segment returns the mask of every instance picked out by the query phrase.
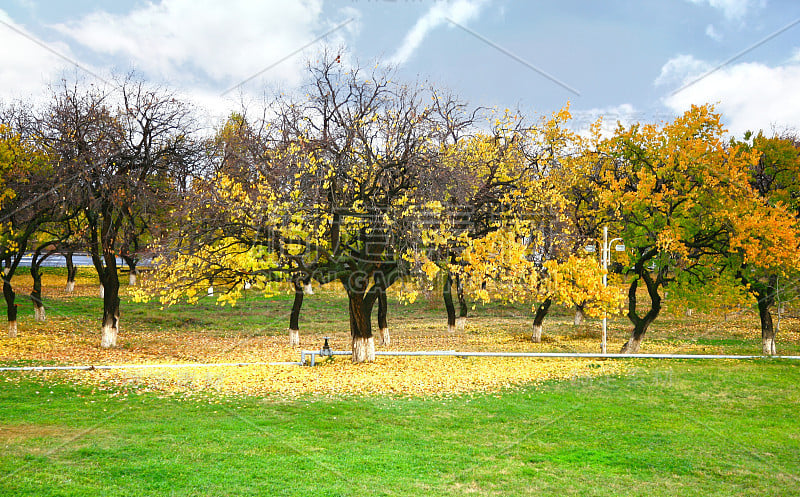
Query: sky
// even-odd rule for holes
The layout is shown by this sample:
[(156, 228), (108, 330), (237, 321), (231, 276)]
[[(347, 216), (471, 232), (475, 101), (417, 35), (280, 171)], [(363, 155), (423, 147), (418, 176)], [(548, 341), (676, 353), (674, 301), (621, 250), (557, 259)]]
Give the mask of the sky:
[(253, 102), (265, 93), (297, 90), (307, 74), (306, 66), (326, 48), (344, 51), (343, 63), (372, 69), (376, 64), (394, 66), (399, 80), (414, 83), (426, 82), (448, 89), (473, 106), (520, 109), (526, 116), (548, 115), (569, 103), (578, 129), (602, 115), (607, 123), (658, 122), (672, 119), (694, 104), (714, 103), (730, 133), (739, 137), (745, 130), (800, 130), (800, 1), (796, 0), (443, 0), (227, 0), (73, 1), (0, 0), (0, 101), (47, 98), (48, 86), (64, 78), (100, 84), (133, 70), (147, 80), (170, 88), (197, 104), (210, 123), (218, 122), (244, 102)]

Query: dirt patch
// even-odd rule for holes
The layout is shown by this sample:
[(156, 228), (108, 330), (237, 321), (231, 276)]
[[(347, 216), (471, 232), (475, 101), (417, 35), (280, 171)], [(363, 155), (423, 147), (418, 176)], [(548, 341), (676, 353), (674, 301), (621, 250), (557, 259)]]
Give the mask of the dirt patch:
[(80, 433), (78, 430), (61, 426), (28, 424), (12, 425), (4, 424), (0, 424), (0, 444), (20, 443), (31, 439), (44, 438), (68, 439)]

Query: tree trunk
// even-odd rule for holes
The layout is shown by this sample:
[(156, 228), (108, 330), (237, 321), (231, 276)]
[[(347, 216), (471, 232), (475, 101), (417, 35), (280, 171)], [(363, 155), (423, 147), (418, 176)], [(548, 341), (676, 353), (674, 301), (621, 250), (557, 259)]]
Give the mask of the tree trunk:
[(117, 270), (115, 257), (112, 255), (105, 257), (106, 265), (103, 276), (103, 283), (104, 293), (101, 347), (106, 348), (116, 347), (119, 330), (120, 307), (119, 288), (119, 280)]
[(456, 285), (457, 299), (459, 303), (459, 316), (456, 320), (456, 331), (465, 331), (468, 313), (468, 308), (464, 292), (463, 284), (459, 275), (457, 274), (455, 278)]
[(351, 328), (352, 346), (352, 363), (374, 362), (375, 358), (375, 349), (371, 326), (371, 313), (375, 298), (375, 295), (370, 292), (365, 292), (354, 290), (348, 290), (350, 323)]
[(771, 276), (769, 285), (754, 285), (758, 299), (758, 306), (762, 336), (762, 355), (777, 355), (775, 342), (776, 334), (771, 312), (771, 308), (774, 304), (775, 300), (775, 294), (773, 281), (775, 278)]
[(443, 288), (443, 297), (447, 315), (448, 332), (456, 332), (456, 316), (455, 309), (452, 297), (452, 279), (450, 274), (448, 273), (445, 280)]
[(15, 293), (8, 278), (4, 278), (3, 283), (3, 293), (7, 308), (8, 334), (9, 338), (15, 338), (17, 335), (17, 306), (15, 302)]
[(77, 269), (73, 261), (73, 253), (68, 251), (65, 255), (67, 271), (67, 277), (66, 292), (70, 293), (74, 292)]
[(374, 338), (372, 337), (367, 338), (361, 337), (353, 337), (352, 350), (352, 362), (355, 363), (374, 362), (375, 358), (375, 351)]
[(583, 306), (581, 305), (576, 305), (575, 307), (574, 322), (574, 326), (578, 326), (582, 325), (585, 319), (585, 315)]
[(105, 287), (103, 283), (101, 281), (99, 288), (99, 297), (103, 299), (105, 298)]
[(379, 289), (378, 302), (378, 323), (380, 338), (380, 345), (385, 346), (390, 346), (390, 338), (387, 321), (388, 303), (385, 289)]
[(45, 310), (42, 299), (42, 275), (35, 256), (30, 267), (30, 271), (33, 281), (33, 287), (30, 295), (34, 308), (34, 320), (44, 322), (46, 318)]
[(290, 316), (289, 335), (289, 347), (300, 346), (299, 337), (299, 317), (304, 297), (304, 291), (302, 283), (298, 280), (294, 280), (294, 286), (295, 294)]
[[(629, 339), (622, 347), (620, 353), (625, 354), (633, 354), (638, 353), (643, 338), (649, 326), (656, 318), (660, 312), (662, 300), (658, 292), (658, 288), (663, 280), (662, 273), (658, 274), (655, 280), (646, 272), (642, 272), (639, 278), (633, 280), (629, 288), (628, 299), (628, 304), (629, 308), (628, 315), (629, 319), (634, 326)], [(638, 283), (640, 278), (644, 280), (650, 297), (651, 303), (650, 308), (643, 318), (636, 313), (636, 292), (638, 287)]]
[(310, 279), (303, 284), (303, 292), (307, 295), (314, 295), (314, 293), (312, 285)]
[(45, 308), (41, 299), (41, 293), (37, 294), (35, 290), (31, 294), (31, 299), (33, 303), (34, 309), (34, 320), (38, 322), (42, 322), (46, 321), (46, 313)]
[(620, 354), (634, 354), (639, 353), (640, 346), (644, 335), (647, 330), (648, 325), (640, 324), (635, 325), (630, 337), (620, 350)]
[(778, 278), (776, 275), (769, 276), (766, 282), (757, 278), (750, 280), (741, 271), (736, 275), (744, 284), (749, 286), (751, 292), (757, 299), (762, 336), (762, 355), (776, 355), (776, 331), (772, 318), (771, 309), (776, 301), (776, 293)]
[(532, 341), (535, 343), (540, 343), (542, 338), (543, 321), (547, 314), (552, 302), (552, 300), (548, 298), (537, 307), (534, 318), (532, 333)]
[(137, 283), (138, 272), (137, 265), (138, 259), (134, 253), (125, 253), (121, 254), (121, 257), (129, 269), (129, 286), (135, 286)]

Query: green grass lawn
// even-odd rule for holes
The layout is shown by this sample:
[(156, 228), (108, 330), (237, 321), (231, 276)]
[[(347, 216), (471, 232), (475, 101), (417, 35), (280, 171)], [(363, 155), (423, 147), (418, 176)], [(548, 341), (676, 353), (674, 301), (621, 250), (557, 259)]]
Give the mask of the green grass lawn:
[(12, 496), (249, 495), (665, 495), (800, 495), (800, 368), (794, 363), (776, 361), (720, 362), (671, 362), (639, 361), (631, 375), (551, 383), (518, 391), (440, 399), (399, 399), (388, 397), (309, 398), (279, 401), (259, 398), (186, 400), (115, 391), (92, 391), (35, 376), (6, 375), (0, 395), (0, 494)]

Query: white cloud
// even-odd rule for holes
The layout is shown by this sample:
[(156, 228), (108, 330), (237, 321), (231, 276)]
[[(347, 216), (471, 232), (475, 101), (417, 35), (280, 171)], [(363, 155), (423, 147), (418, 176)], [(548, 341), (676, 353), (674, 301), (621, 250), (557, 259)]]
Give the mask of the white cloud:
[[(740, 135), (747, 130), (770, 129), (774, 126), (781, 127), (798, 127), (800, 123), (800, 94), (797, 90), (800, 86), (800, 61), (795, 61), (779, 66), (773, 67), (760, 63), (743, 63), (727, 66), (707, 75), (695, 83), (663, 99), (664, 104), (675, 112), (683, 112), (693, 104), (711, 103), (715, 104), (730, 132), (735, 135)], [(682, 83), (686, 85), (702, 75), (706, 71), (687, 73)], [(662, 67), (662, 75), (667, 66), (675, 62), (675, 58)], [(698, 67), (709, 64), (701, 63)]]
[(762, 7), (766, 4), (764, 0), (687, 0), (692, 3), (699, 5), (706, 4), (713, 8), (720, 10), (726, 19), (733, 20), (739, 20), (743, 19), (750, 9), (757, 7)]
[(710, 64), (704, 61), (697, 59), (691, 55), (681, 54), (671, 59), (661, 67), (661, 71), (655, 82), (655, 86), (675, 86), (687, 83), (691, 77), (696, 77), (706, 72), (712, 68)]
[(15, 99), (40, 98), (45, 94), (47, 85), (54, 82), (61, 73), (76, 67), (39, 44), (35, 40), (47, 46), (68, 59), (77, 60), (64, 43), (49, 43), (42, 41), (24, 27), (14, 22), (4, 11), (0, 9), (0, 44), (3, 48), (0, 52), (0, 96), (7, 100)]
[[(301, 2), (277, 0), (250, 1), (244, 0), (163, 0), (157, 3), (146, 3), (137, 9), (122, 15), (96, 12), (75, 21), (55, 25), (54, 28), (95, 52), (129, 59), (129, 63), (150, 77), (164, 78), (173, 83), (179, 82), (193, 84), (198, 80), (210, 79), (218, 85), (231, 86), (276, 63), (335, 25), (322, 21), (322, 0), (308, 0)], [(302, 73), (304, 58), (298, 54), (270, 69), (262, 78), (279, 83), (297, 83)], [(326, 41), (334, 45), (342, 43), (343, 32), (329, 34)], [(319, 45), (308, 50), (320, 50)]]
[(722, 34), (717, 31), (713, 24), (709, 24), (706, 28), (705, 33), (708, 37), (716, 41), (721, 41), (723, 37)]
[(437, 2), (420, 18), (406, 35), (401, 45), (388, 61), (392, 65), (401, 65), (408, 61), (430, 32), (443, 24), (449, 24), (448, 18), (459, 24), (465, 23), (476, 17), (488, 0), (454, 0), (456, 1)]

